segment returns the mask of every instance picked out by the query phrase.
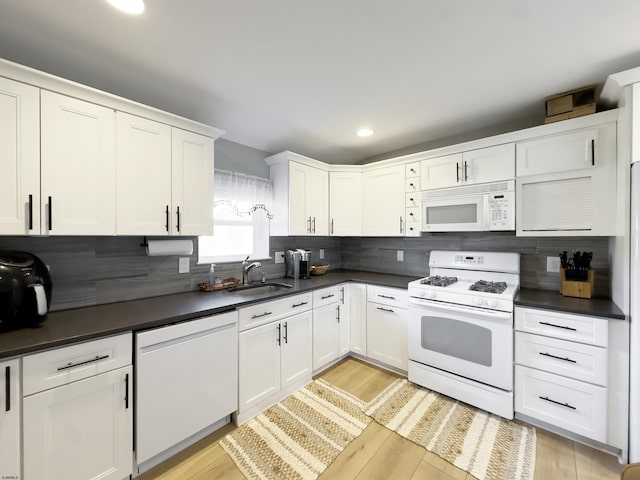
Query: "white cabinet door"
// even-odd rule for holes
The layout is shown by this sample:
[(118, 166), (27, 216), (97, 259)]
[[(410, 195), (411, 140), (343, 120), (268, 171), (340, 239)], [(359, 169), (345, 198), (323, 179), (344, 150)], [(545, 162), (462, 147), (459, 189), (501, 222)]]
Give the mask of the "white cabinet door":
[(464, 152), (462, 157), (463, 163), (463, 169), (462, 173), (463, 179), (466, 184), (491, 182), (514, 179), (515, 177), (515, 143), (511, 143)]
[(212, 138), (175, 128), (172, 128), (172, 155), (171, 159), (172, 171), (172, 218), (170, 222), (170, 230), (172, 235), (187, 235), (192, 236), (213, 234), (213, 200), (214, 178), (214, 142)]
[(131, 390), (131, 367), (125, 367), (32, 395), (23, 399), (24, 461), (24, 478), (43, 480), (83, 480), (96, 478), (114, 480), (122, 480), (132, 473), (133, 430), (132, 423), (133, 400)]
[(367, 340), (366, 295), (366, 284), (350, 283), (347, 289), (347, 299), (349, 310), (350, 334), (350, 350), (355, 353), (365, 356), (367, 355), (366, 340)]
[(280, 322), (274, 322), (239, 333), (239, 410), (243, 411), (259, 403), (280, 390), (281, 379), (280, 374), (280, 358), (281, 328)]
[(311, 310), (307, 312), (292, 316), (282, 320), (281, 325), (282, 332), (281, 347), (281, 388), (283, 389), (299, 381), (305, 377), (311, 378), (312, 372), (312, 317)]
[(346, 354), (350, 351), (350, 343), (351, 345), (350, 336), (350, 322), (349, 309), (347, 303), (341, 303), (337, 306), (339, 307), (338, 313), (339, 331), (339, 341), (338, 356), (342, 356)]
[(462, 154), (461, 153), (423, 160), (420, 165), (420, 184), (422, 190), (426, 190), (450, 187), (462, 184), (463, 179)]
[(311, 230), (311, 235), (326, 236), (329, 234), (329, 178), (328, 173), (329, 172), (308, 166), (309, 171), (308, 178), (309, 182), (306, 190), (307, 194), (306, 203), (308, 210), (308, 215), (312, 217)]
[(600, 157), (608, 154), (604, 145), (600, 145), (600, 128), (596, 127), (526, 141), (518, 142), (516, 155), (517, 161), (517, 177), (542, 174), (585, 169), (597, 165), (600, 161)]
[(20, 376), (19, 359), (8, 361), (0, 362), (0, 398), (0, 478), (13, 479), (21, 479), (21, 438), (20, 389), (19, 382)]
[(362, 235), (367, 236), (403, 236), (406, 228), (405, 209), (405, 169), (403, 164), (369, 171), (363, 172), (363, 202)]
[(115, 138), (115, 112), (111, 109), (47, 91), (41, 91), (41, 162), (42, 232), (54, 235), (114, 235), (116, 231), (116, 175)]
[(329, 234), (336, 236), (360, 236), (362, 232), (362, 172), (332, 172), (329, 173), (329, 182), (330, 192), (329, 197), (330, 217)]
[(296, 162), (289, 162), (289, 169), (289, 235), (294, 235), (298, 236), (309, 235), (311, 231), (311, 216), (308, 210), (306, 202), (307, 196), (307, 187), (309, 180), (309, 170), (307, 166)]
[(116, 120), (117, 142), (117, 233), (121, 235), (168, 235), (171, 216), (170, 208), (171, 202), (171, 126), (121, 112), (117, 112)]
[(40, 146), (39, 89), (31, 86), (0, 77), (0, 173), (0, 235), (11, 235), (40, 234)]
[(334, 360), (338, 358), (340, 343), (339, 336), (340, 332), (339, 315), (339, 303), (333, 303), (313, 310), (313, 369), (315, 371)]
[(404, 371), (408, 370), (407, 331), (407, 310), (401, 308), (368, 302), (367, 307), (367, 356), (371, 358)]

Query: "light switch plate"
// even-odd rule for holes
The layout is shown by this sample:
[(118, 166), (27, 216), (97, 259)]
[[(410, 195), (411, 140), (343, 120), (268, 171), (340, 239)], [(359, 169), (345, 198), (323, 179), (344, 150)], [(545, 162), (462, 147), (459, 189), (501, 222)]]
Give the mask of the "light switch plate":
[(274, 251), (275, 263), (276, 264), (281, 264), (285, 262), (284, 251), (276, 251), (275, 253)]
[(189, 273), (189, 260), (188, 256), (183, 258), (179, 258), (178, 273), (181, 274), (185, 273)]
[(398, 250), (397, 253), (397, 261), (404, 261), (404, 254), (403, 250)]
[(319, 249), (319, 257), (320, 259), (324, 259), (325, 257), (325, 253), (324, 249)]
[(548, 256), (547, 259), (547, 272), (559, 272), (560, 270), (560, 258), (558, 257)]

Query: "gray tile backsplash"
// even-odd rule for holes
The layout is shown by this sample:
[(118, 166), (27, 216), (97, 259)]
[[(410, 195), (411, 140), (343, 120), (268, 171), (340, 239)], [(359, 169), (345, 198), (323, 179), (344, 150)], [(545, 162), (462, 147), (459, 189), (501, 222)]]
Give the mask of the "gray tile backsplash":
[[(190, 258), (190, 274), (178, 274), (178, 256), (148, 257), (141, 245), (142, 237), (20, 237), (2, 236), (0, 240), (0, 249), (28, 251), (40, 257), (50, 268), (53, 285), (52, 310), (58, 310), (196, 290), (199, 284), (208, 278), (209, 265), (197, 265), (196, 252)], [(521, 283), (523, 287), (559, 290), (559, 274), (546, 273), (546, 256), (557, 256), (560, 251), (586, 250), (594, 252), (595, 294), (610, 296), (609, 278), (608, 237), (520, 238), (511, 233), (462, 233), (457, 234), (433, 234), (415, 238), (325, 237), (271, 237), (270, 254), (292, 248), (312, 249), (311, 261), (315, 263), (331, 264), (331, 270), (340, 268), (422, 276), (428, 274), (428, 258), (431, 250), (508, 251), (521, 253)], [(233, 276), (241, 279), (240, 262), (216, 265), (216, 274), (223, 278)], [(273, 259), (261, 262), (268, 278), (277, 278), (285, 275), (285, 264), (276, 264)], [(397, 250), (404, 250), (404, 262), (396, 261)], [(325, 259), (319, 259), (319, 249), (324, 249)], [(197, 247), (197, 237), (193, 237), (194, 247)]]

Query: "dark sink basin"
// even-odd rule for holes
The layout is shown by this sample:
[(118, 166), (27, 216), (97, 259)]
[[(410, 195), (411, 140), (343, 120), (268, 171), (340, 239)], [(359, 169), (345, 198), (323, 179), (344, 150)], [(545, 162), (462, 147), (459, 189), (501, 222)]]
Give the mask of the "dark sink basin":
[(239, 295), (257, 295), (276, 292), (292, 288), (292, 286), (284, 283), (269, 282), (267, 283), (263, 283), (244, 285), (232, 288), (233, 289), (228, 290), (229, 293), (233, 293)]

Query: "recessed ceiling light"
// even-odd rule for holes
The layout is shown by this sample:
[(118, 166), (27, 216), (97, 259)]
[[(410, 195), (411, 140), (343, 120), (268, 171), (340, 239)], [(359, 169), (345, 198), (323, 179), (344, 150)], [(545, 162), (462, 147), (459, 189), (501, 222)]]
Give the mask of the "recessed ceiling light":
[(357, 135), (360, 137), (367, 137), (373, 135), (374, 131), (372, 129), (368, 128), (362, 128), (357, 131)]
[(145, 9), (144, 0), (107, 0), (109, 4), (122, 11), (131, 14), (141, 14)]

